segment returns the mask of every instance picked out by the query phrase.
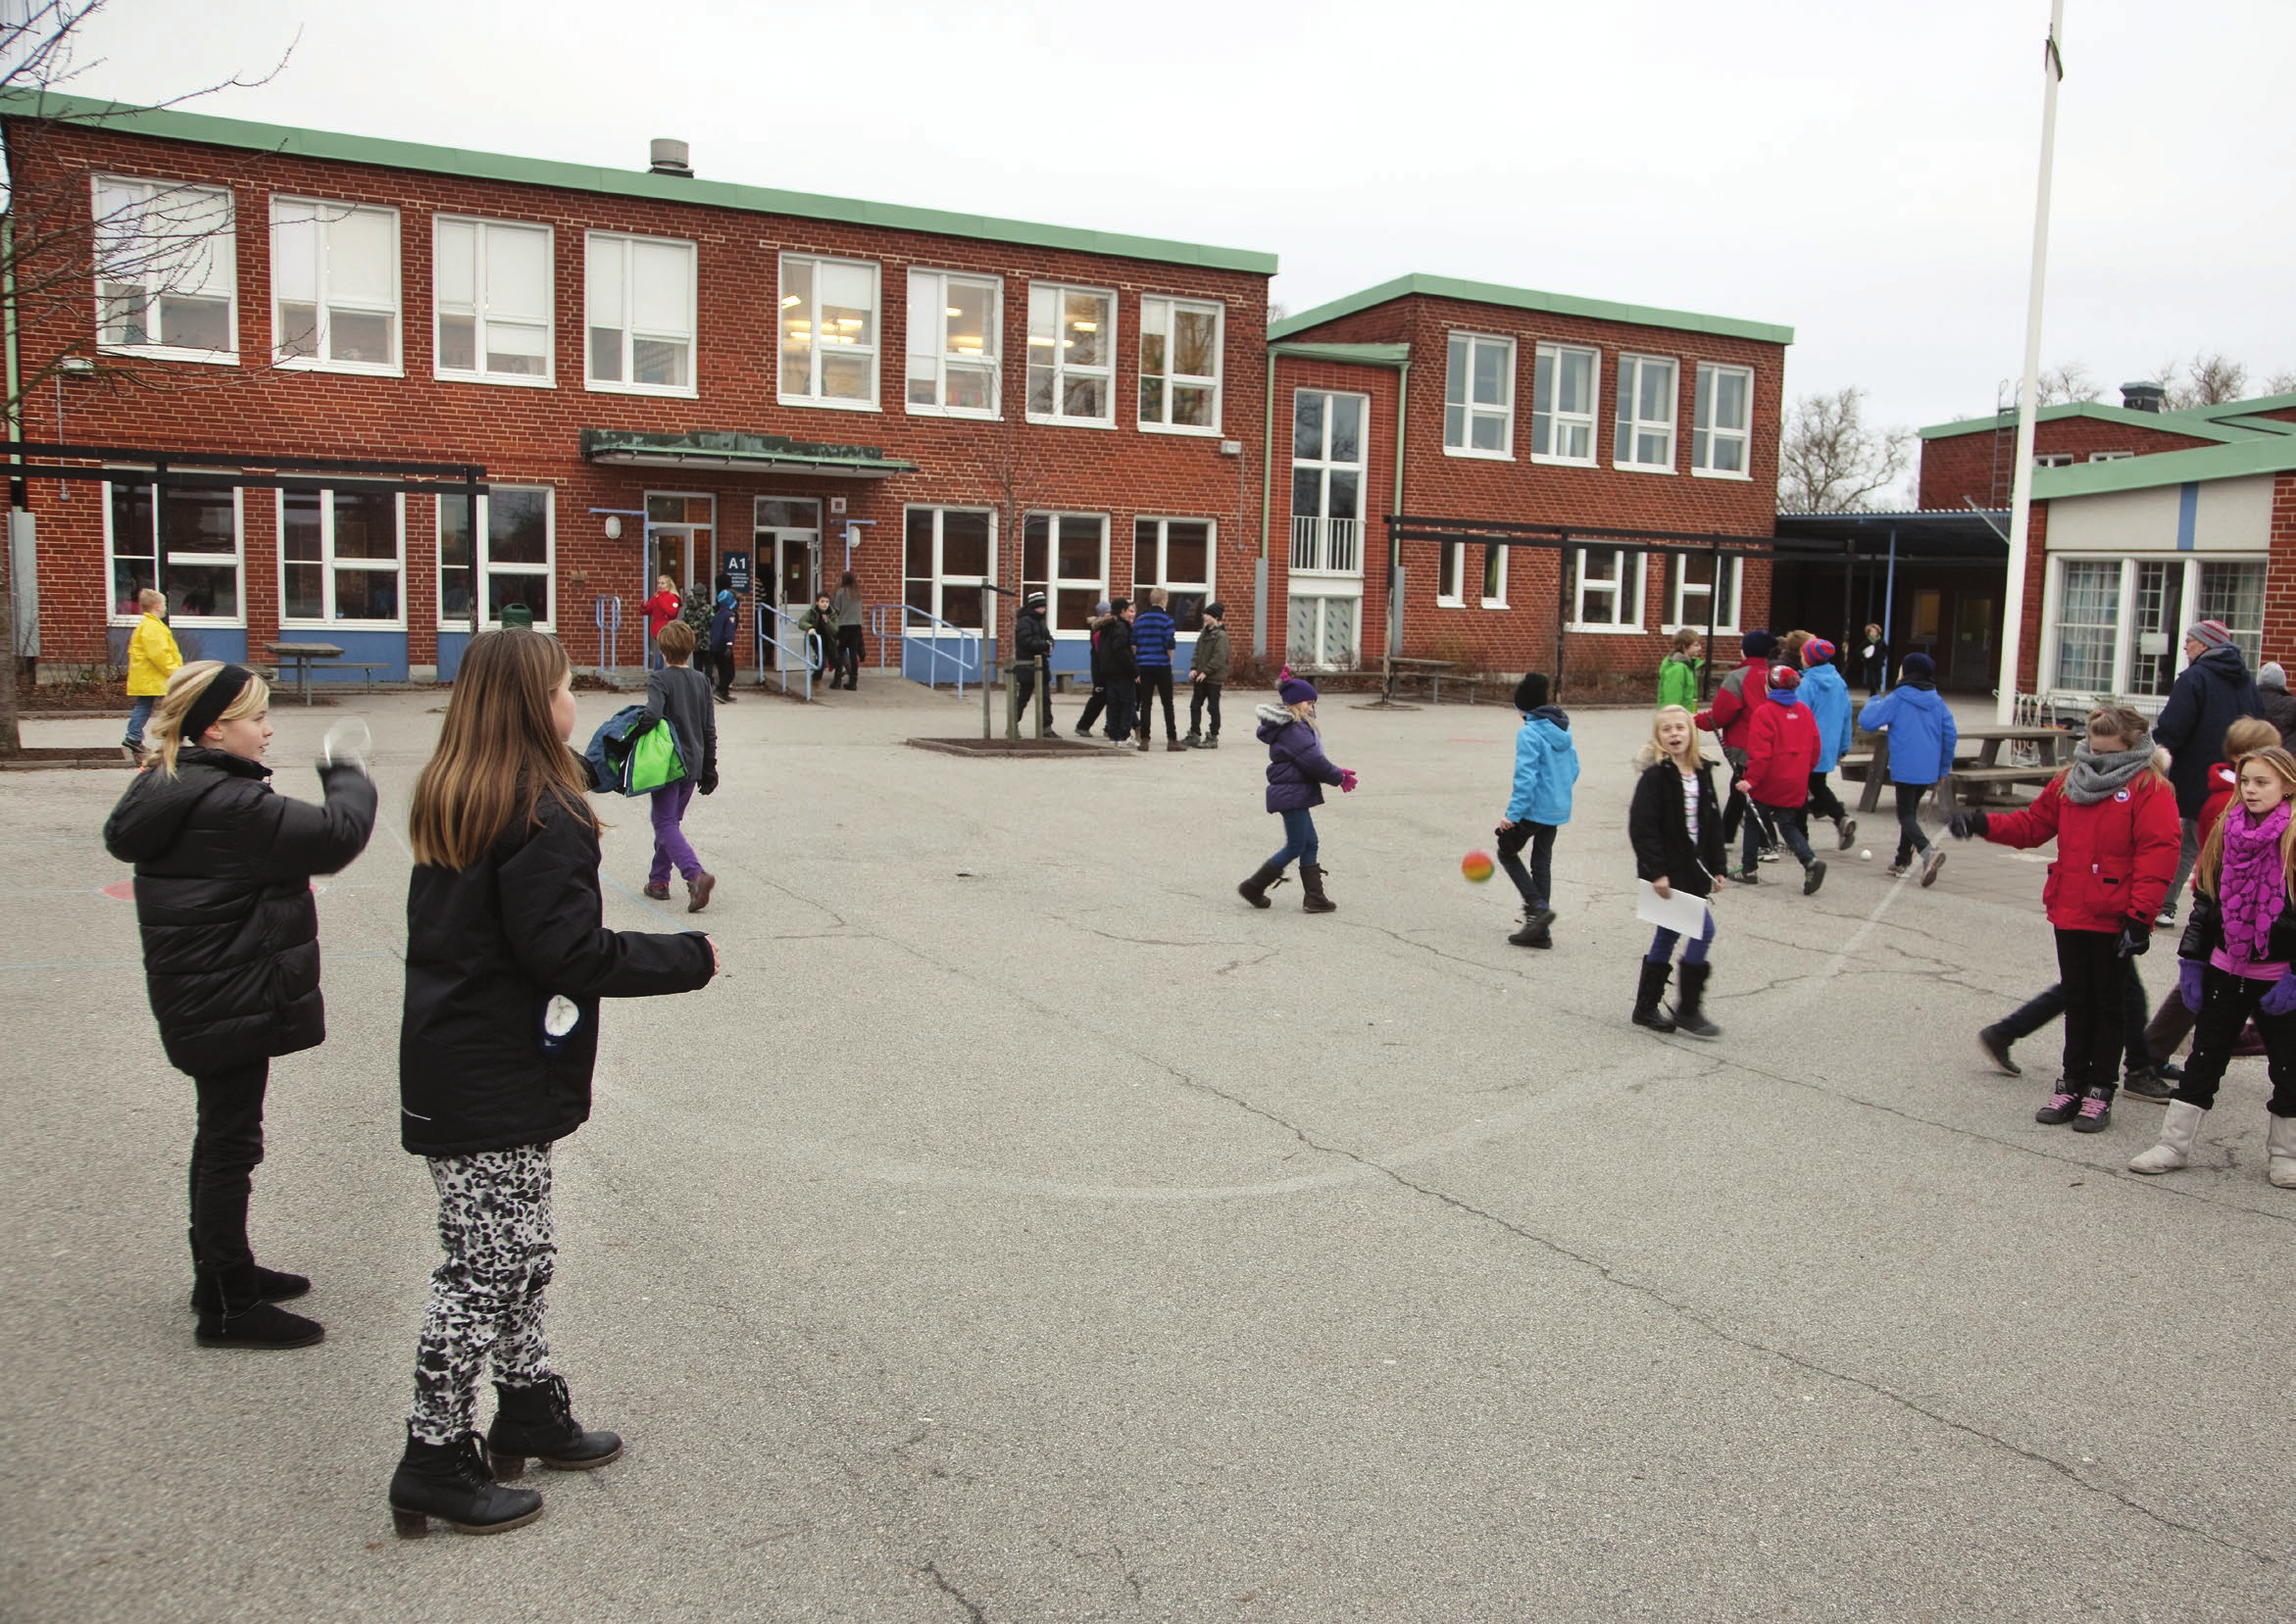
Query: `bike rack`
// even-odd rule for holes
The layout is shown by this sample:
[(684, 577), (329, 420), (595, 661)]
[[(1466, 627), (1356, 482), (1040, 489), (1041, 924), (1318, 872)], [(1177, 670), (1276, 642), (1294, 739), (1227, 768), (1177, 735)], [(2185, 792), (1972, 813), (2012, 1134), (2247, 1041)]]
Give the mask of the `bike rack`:
[(594, 617), (599, 636), (599, 669), (601, 678), (609, 682), (615, 681), (613, 670), (618, 664), (619, 638), (622, 622), (622, 601), (619, 596), (608, 595), (594, 598)]

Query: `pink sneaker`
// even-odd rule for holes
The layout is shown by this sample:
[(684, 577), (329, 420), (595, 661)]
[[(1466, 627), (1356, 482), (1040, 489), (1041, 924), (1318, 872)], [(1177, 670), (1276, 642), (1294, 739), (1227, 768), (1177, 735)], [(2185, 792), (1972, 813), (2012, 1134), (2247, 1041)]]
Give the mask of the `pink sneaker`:
[(2035, 1121), (2045, 1125), (2061, 1125), (2072, 1118), (2082, 1103), (2082, 1096), (2069, 1091), (2066, 1084), (2060, 1082), (2057, 1091), (2050, 1096), (2046, 1104), (2035, 1112)]

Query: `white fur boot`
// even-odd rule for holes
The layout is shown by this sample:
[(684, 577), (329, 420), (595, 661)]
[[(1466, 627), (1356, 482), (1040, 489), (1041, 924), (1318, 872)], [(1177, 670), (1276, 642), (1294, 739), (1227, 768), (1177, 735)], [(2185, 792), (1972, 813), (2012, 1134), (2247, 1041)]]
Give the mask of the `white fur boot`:
[[(2182, 1168), (2188, 1165), (2200, 1127), (2208, 1112), (2201, 1107), (2184, 1101), (2171, 1100), (2166, 1108), (2160, 1143), (2132, 1158), (2128, 1164), (2129, 1170), (2142, 1174), (2158, 1174)], [(2296, 1119), (2291, 1119), (2288, 1155), (2296, 1157)], [(2292, 1182), (2296, 1182), (2296, 1161), (2290, 1161), (2289, 1168)], [(2281, 1119), (2272, 1118), (2276, 1130)]]
[(2296, 1188), (2296, 1118), (2271, 1116), (2267, 1142), (2269, 1157), (2269, 1176), (2271, 1183), (2278, 1188)]

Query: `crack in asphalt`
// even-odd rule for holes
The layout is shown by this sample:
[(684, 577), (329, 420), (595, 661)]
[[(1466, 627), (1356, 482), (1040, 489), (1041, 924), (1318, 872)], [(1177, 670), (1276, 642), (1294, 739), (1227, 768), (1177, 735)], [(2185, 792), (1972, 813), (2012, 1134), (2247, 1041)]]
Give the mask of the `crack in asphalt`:
[(918, 1570), (930, 1578), (938, 1589), (964, 1609), (966, 1616), (976, 1624), (989, 1624), (989, 1617), (983, 1607), (955, 1586), (940, 1570), (937, 1558), (930, 1558)]

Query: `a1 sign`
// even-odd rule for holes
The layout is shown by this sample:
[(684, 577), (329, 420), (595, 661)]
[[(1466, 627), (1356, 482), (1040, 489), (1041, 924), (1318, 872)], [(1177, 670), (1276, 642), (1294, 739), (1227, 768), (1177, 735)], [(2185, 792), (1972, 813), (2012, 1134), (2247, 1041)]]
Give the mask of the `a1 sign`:
[(730, 578), (731, 589), (739, 593), (747, 593), (751, 588), (751, 559), (749, 553), (730, 551), (721, 555), (722, 567)]

